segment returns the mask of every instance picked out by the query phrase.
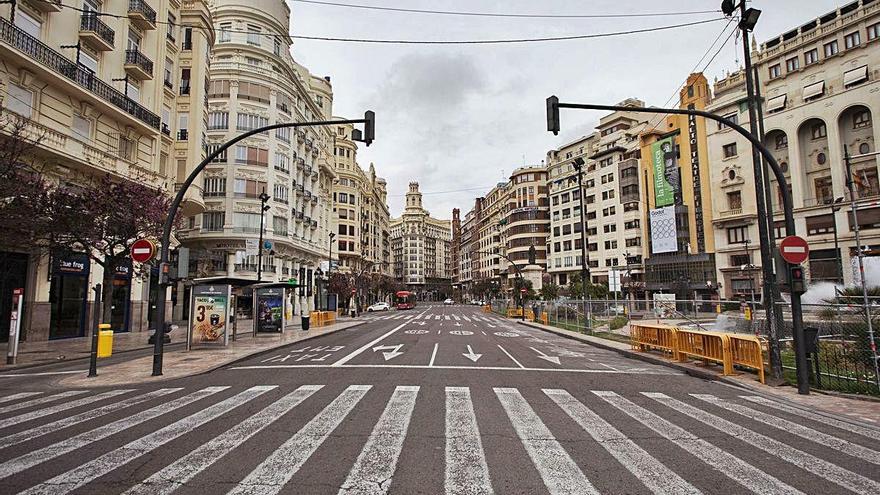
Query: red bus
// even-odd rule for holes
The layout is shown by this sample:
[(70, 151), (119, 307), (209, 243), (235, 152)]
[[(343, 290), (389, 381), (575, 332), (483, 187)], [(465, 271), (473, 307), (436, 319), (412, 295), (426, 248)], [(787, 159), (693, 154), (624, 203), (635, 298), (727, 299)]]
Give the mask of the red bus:
[(401, 310), (406, 309), (413, 309), (416, 305), (416, 300), (415, 296), (412, 292), (406, 291), (400, 291), (396, 293), (396, 305), (397, 309)]

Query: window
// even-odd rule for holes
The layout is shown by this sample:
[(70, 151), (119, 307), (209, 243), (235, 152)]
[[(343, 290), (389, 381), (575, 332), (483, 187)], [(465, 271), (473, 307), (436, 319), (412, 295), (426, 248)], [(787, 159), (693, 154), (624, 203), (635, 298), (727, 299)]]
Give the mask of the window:
[(209, 84), (208, 93), (208, 97), (214, 97), (221, 98), (230, 96), (230, 80), (211, 80)]
[(34, 97), (34, 92), (30, 90), (10, 82), (7, 86), (7, 97), (4, 102), (6, 109), (28, 118), (32, 117), (33, 113)]
[(820, 123), (818, 124), (814, 124), (811, 129), (811, 134), (813, 140), (824, 138), (827, 136), (827, 131), (826, 127), (824, 123)]
[(288, 219), (284, 217), (278, 216), (273, 216), (273, 231), (276, 236), (288, 236)]
[(832, 41), (824, 45), (824, 54), (826, 58), (836, 55), (839, 51), (839, 47), (837, 39)]
[(857, 129), (871, 126), (871, 121), (870, 114), (868, 110), (858, 110), (853, 116), (853, 128)]
[(288, 189), (285, 185), (279, 184), (274, 184), (273, 189), (273, 199), (277, 202), (288, 203), (289, 197), (289, 193)]
[(611, 233), (616, 232), (616, 224), (609, 224), (603, 226), (603, 232), (606, 233)]
[(225, 212), (207, 212), (202, 214), (202, 230), (211, 231), (222, 231), (225, 220)]
[(779, 64), (776, 64), (769, 67), (769, 77), (770, 79), (774, 79), (780, 77), (781, 73), (781, 68)]
[(183, 50), (192, 50), (192, 28), (187, 26), (184, 30), (183, 40), (182, 47)]
[(276, 138), (284, 142), (289, 143), (290, 141), (290, 134), (291, 128), (280, 128), (276, 130)]
[(164, 71), (164, 85), (170, 88), (173, 86), (174, 61), (170, 58), (166, 58), (165, 62)]
[(569, 240), (567, 240), (563, 242), (563, 250), (568, 251), (570, 251), (572, 248), (572, 242)]
[(605, 200), (611, 199), (615, 198), (615, 190), (611, 190), (603, 191), (602, 194), (602, 199)]
[(126, 96), (130, 99), (135, 102), (139, 102), (139, 95), (140, 87), (138, 82), (130, 80), (126, 82), (125, 90)]
[(641, 246), (641, 238), (637, 237), (635, 238), (630, 238), (625, 240), (625, 246), (628, 247), (637, 247)]
[(187, 68), (181, 69), (180, 86), (180, 95), (186, 95), (190, 94), (191, 82), (191, 69)]
[(565, 235), (571, 234), (571, 225), (569, 224), (567, 224), (562, 226), (562, 234)]
[(595, 201), (595, 195), (590, 195), (585, 197), (585, 203), (588, 204), (593, 204)]
[(570, 200), (570, 195), (569, 193), (565, 193), (561, 195), (561, 199), (562, 203), (568, 203)]
[(560, 236), (560, 227), (556, 226), (558, 227), (554, 227), (553, 232), (555, 237), (556, 236)]
[(348, 193), (339, 193), (338, 196), (338, 202), (343, 203), (348, 203)]
[[(733, 124), (738, 124), (738, 113), (734, 112), (723, 116), (724, 119), (730, 120)], [(728, 127), (724, 124), (718, 121), (718, 129), (721, 130), (726, 128)], [(634, 171), (637, 169), (633, 169)]]
[(281, 41), (279, 37), (274, 37), (274, 41), (273, 52), (276, 56), (280, 56), (281, 54)]
[(208, 130), (223, 130), (228, 129), (229, 112), (209, 112), (208, 115)]
[(775, 146), (777, 150), (784, 149), (788, 148), (788, 142), (787, 135), (783, 134), (778, 134), (775, 138)]
[(237, 130), (251, 130), (266, 126), (268, 125), (268, 118), (256, 115), (239, 113), (237, 116)]
[(728, 208), (730, 210), (742, 210), (742, 200), (740, 191), (735, 191), (727, 193)]
[(28, 34), (38, 39), (41, 37), (42, 22), (41, 18), (33, 16), (19, 8), (16, 8), (15, 17), (15, 22), (14, 24)]
[(177, 27), (176, 24), (176, 16), (169, 12), (167, 18), (167, 32), (166, 36), (170, 41), (174, 42), (176, 38)]
[(244, 213), (236, 212), (234, 215), (234, 226), (236, 231), (241, 232), (257, 233), (260, 231), (261, 217), (260, 213)]
[(740, 227), (727, 228), (728, 243), (732, 244), (745, 243), (748, 238), (748, 234), (747, 227), (744, 226)]
[(625, 222), (624, 226), (625, 230), (639, 229), (640, 227), (640, 220), (637, 219), (635, 220)]
[(604, 244), (605, 249), (608, 250), (613, 249), (617, 249), (618, 245), (618, 244), (616, 240), (606, 240)]
[(83, 140), (88, 141), (91, 139), (91, 120), (79, 115), (74, 114), (72, 120), (72, 128), (73, 134)]
[(287, 156), (282, 153), (276, 152), (275, 155), (275, 169), (284, 172), (289, 172), (290, 169), (289, 164), (289, 160)]
[(91, 54), (85, 49), (80, 49), (80, 66), (86, 68), (93, 73), (97, 73), (98, 69), (98, 61), (96, 57)]
[(560, 201), (560, 199), (558, 195), (552, 197), (552, 204), (555, 206), (559, 205)]
[(867, 39), (872, 40), (877, 39), (880, 35), (880, 23), (876, 23), (867, 27)]
[(261, 36), (261, 27), (249, 24), (247, 26), (247, 43), (253, 45), (260, 46), (261, 42), (260, 40)]
[(861, 44), (860, 31), (855, 31), (844, 36), (845, 44), (845, 48), (850, 49), (858, 46)]
[(243, 99), (265, 103), (270, 103), (270, 87), (254, 83), (243, 82), (239, 82), (238, 97), (239, 99)]
[(254, 147), (238, 145), (236, 148), (236, 163), (263, 166), (268, 166), (268, 150)]
[(799, 62), (799, 58), (797, 57), (793, 57), (786, 60), (786, 68), (787, 72), (792, 72), (798, 70), (800, 67)]
[(206, 177), (204, 180), (203, 193), (205, 197), (220, 197), (225, 196), (226, 190), (226, 178), (222, 177)]
[(223, 43), (231, 41), (232, 23), (220, 23), (219, 43)]
[(133, 158), (135, 150), (135, 142), (131, 139), (125, 137), (121, 135), (118, 135), (117, 140), (116, 155), (121, 159), (129, 161), (133, 161)]
[(805, 52), (804, 55), (805, 65), (811, 65), (818, 62), (818, 49), (814, 48)]
[(729, 158), (737, 156), (737, 147), (736, 143), (731, 143), (723, 146), (723, 154), (724, 158)]
[(815, 196), (818, 205), (819, 204), (829, 202), (833, 200), (832, 181), (831, 177), (822, 177), (814, 180)]
[(824, 214), (826, 215), (812, 216), (805, 217), (807, 234), (810, 235), (819, 235), (829, 233), (833, 233), (834, 229), (834, 216), (831, 214)]

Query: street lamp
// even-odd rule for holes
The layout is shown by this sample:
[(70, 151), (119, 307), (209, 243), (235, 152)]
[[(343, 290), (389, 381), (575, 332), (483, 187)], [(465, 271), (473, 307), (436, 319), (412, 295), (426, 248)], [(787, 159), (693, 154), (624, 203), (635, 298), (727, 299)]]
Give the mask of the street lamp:
[(581, 221), (582, 258), (581, 271), (582, 285), (586, 292), (586, 285), (590, 280), (589, 259), (587, 241), (587, 230), (588, 226), (585, 215), (586, 204), (584, 200), (584, 192), (582, 180), (583, 176), (582, 169), (585, 162), (580, 156), (572, 161), (572, 165), (577, 172), (580, 203), (580, 223)]
[(843, 279), (842, 258), (839, 247), (839, 242), (837, 225), (836, 220), (836, 212), (840, 210), (842, 206), (842, 202), (844, 201), (844, 197), (837, 197), (831, 204), (833, 233), (834, 237), (834, 245), (837, 269), (837, 277), (836, 277), (840, 284), (844, 283)]
[(258, 197), (261, 202), (260, 224), (259, 237), (258, 256), (257, 279), (259, 283), (262, 279), (262, 263), (263, 241), (264, 222), (265, 212), (271, 208), (266, 204), (270, 198), (266, 193), (264, 189)]

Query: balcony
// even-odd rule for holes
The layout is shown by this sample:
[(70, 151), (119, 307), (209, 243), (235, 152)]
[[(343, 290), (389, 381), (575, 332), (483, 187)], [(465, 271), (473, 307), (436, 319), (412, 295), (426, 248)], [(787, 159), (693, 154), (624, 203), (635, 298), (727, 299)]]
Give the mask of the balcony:
[(186, 129), (182, 129), (178, 131), (177, 135), (177, 139), (180, 141), (187, 141), (188, 139), (188, 130)]
[(313, 195), (311, 199), (312, 204), (317, 205), (318, 201), (318, 197), (315, 195)]
[(741, 208), (735, 208), (719, 212), (719, 218), (721, 218), (739, 216), (743, 214), (743, 209)]
[(35, 9), (41, 12), (45, 13), (49, 13), (60, 12), (62, 8), (61, 1), (59, 0), (27, 0), (27, 4), (31, 6)]
[(125, 59), (124, 68), (127, 74), (133, 78), (140, 81), (147, 80), (151, 80), (153, 77), (153, 62), (137, 50), (131, 49), (125, 51)]
[[(205, 205), (203, 199), (204, 195), (202, 187), (192, 184), (191, 184), (184, 194), (183, 200), (180, 206), (181, 212), (184, 216), (192, 216), (201, 213), (205, 211)], [(181, 188), (183, 183), (175, 183), (174, 188), (175, 195)]]
[(143, 30), (151, 30), (156, 28), (156, 12), (147, 4), (145, 0), (129, 0), (128, 15), (129, 18), (134, 25)]
[(163, 135), (169, 136), (171, 135), (171, 131), (169, 126), (168, 125), (168, 124), (163, 122), (161, 125), (161, 131)]
[[(0, 17), (0, 42), (12, 48), (22, 56), (24, 62), (35, 70), (51, 71), (70, 80), (74, 84), (106, 103), (132, 116), (155, 130), (160, 130), (160, 117), (128, 98), (124, 94), (97, 77), (89, 70), (76, 64), (40, 41), (12, 24), (7, 20)], [(10, 55), (8, 51), (1, 57), (7, 61)]]
[(318, 226), (318, 222), (316, 220), (312, 220), (311, 225), (311, 229), (317, 229)]
[(114, 48), (115, 35), (114, 31), (101, 20), (97, 15), (88, 13), (83, 15), (82, 14), (79, 34), (81, 41), (93, 49), (99, 51), (108, 51)]
[(185, 96), (190, 94), (190, 85), (188, 80), (183, 80), (181, 81), (180, 90), (180, 95)]

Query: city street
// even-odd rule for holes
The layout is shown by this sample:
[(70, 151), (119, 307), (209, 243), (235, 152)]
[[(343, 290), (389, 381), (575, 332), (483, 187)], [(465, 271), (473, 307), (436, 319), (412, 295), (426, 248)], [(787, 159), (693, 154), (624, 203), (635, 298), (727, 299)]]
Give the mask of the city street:
[(880, 430), (832, 418), (719, 383), (706, 381), (523, 326), (472, 306), (421, 305), (412, 310), (365, 314), (368, 324), (261, 354), (209, 374), (155, 384), (102, 390), (64, 390), (51, 386), (52, 376), (23, 376), (0, 381), (0, 479), (5, 493), (394, 493), (880, 493)]

